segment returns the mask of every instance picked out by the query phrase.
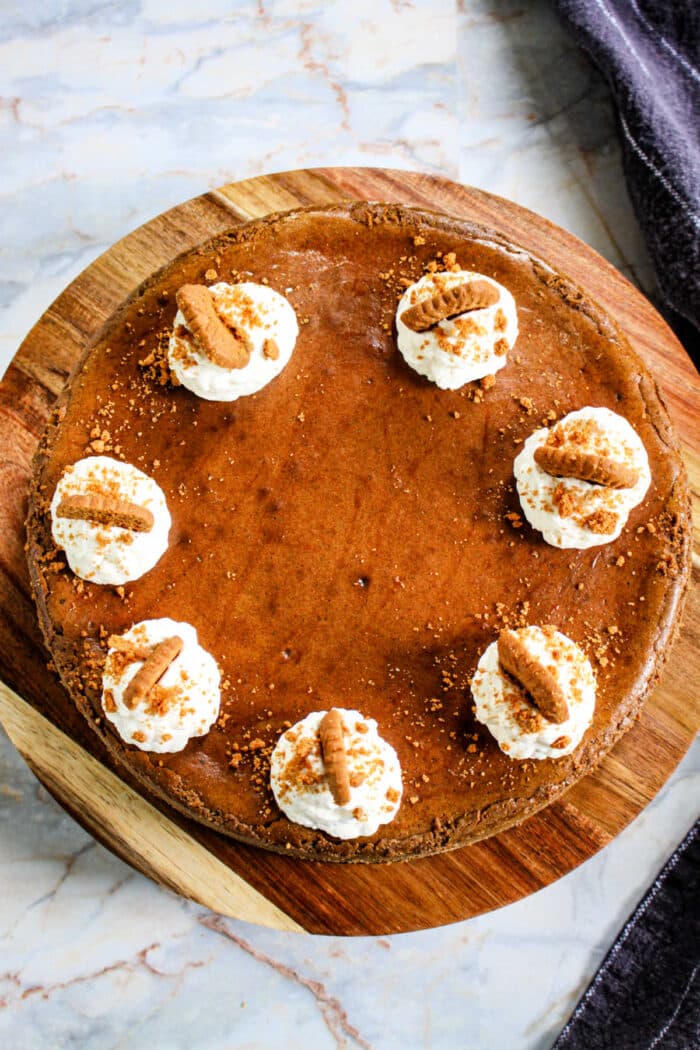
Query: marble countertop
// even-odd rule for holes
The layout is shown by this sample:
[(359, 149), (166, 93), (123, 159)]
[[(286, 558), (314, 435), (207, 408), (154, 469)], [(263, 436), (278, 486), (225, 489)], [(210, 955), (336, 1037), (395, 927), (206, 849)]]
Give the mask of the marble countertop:
[[(416, 0), (260, 0), (253, 2), (136, 0), (4, 1), (0, 23), (0, 217), (0, 373), (37, 317), (74, 276), (121, 235), (177, 202), (226, 182), (271, 170), (330, 164), (380, 165), (428, 170), (483, 187), (538, 211), (591, 244), (653, 297), (655, 282), (625, 190), (609, 93), (595, 70), (562, 31), (547, 2)], [(636, 902), (695, 818), (700, 787), (700, 741), (651, 805), (606, 849), (558, 883), (506, 909), (446, 928), (387, 938), (347, 940), (285, 934), (224, 920), (155, 886), (106, 852), (65, 815), (36, 781), (0, 730), (0, 1043), (21, 1050), (64, 1048), (296, 1048), (548, 1048)]]

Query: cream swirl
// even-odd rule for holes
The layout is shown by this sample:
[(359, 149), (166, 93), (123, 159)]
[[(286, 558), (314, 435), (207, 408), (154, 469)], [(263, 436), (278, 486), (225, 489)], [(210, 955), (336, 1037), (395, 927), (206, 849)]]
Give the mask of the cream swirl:
[(180, 383), (201, 398), (216, 401), (232, 401), (259, 391), (282, 371), (290, 359), (299, 330), (295, 311), (287, 299), (267, 285), (248, 282), (232, 285), (220, 282), (209, 287), (217, 312), (223, 321), (233, 329), (244, 332), (250, 348), (249, 362), (242, 368), (225, 368), (213, 363), (206, 355), (188, 328), (181, 310), (176, 313), (168, 350), (169, 366)]
[(350, 800), (345, 806), (335, 803), (324, 767), (318, 731), (326, 711), (313, 712), (282, 734), (273, 751), (271, 759), (271, 786), (279, 807), (291, 821), (303, 826), (321, 830), (339, 839), (350, 839), (374, 834), (381, 825), (391, 821), (399, 809), (402, 793), (401, 767), (395, 750), (378, 735), (376, 721), (365, 718), (355, 710), (339, 709), (342, 719), (350, 785)]
[[(522, 508), (529, 523), (542, 534), (547, 543), (560, 548), (584, 549), (611, 542), (619, 536), (626, 523), (630, 510), (643, 500), (651, 480), (647, 454), (638, 435), (626, 419), (604, 407), (587, 407), (567, 415), (550, 430), (546, 428), (537, 429), (525, 442), (522, 450), (514, 461), (514, 474)], [(534, 459), (536, 451), (548, 441), (552, 432), (556, 432), (562, 441), (573, 445), (582, 452), (599, 454), (633, 468), (637, 474), (637, 482), (629, 488), (613, 488), (572, 477), (555, 477), (546, 472)]]
[[(65, 551), (69, 566), (76, 575), (85, 580), (99, 584), (119, 585), (138, 579), (156, 564), (167, 548), (171, 519), (163, 492), (154, 480), (132, 465), (104, 456), (90, 456), (66, 468), (56, 487), (50, 506), (53, 538), (59, 548)], [(66, 517), (58, 513), (60, 504), (71, 497), (91, 496), (133, 503), (151, 512), (154, 524), (146, 531), (135, 531), (115, 525)]]
[(565, 635), (551, 628), (528, 626), (517, 632), (525, 643), (529, 654), (543, 664), (555, 677), (567, 701), (570, 716), (563, 722), (552, 722), (540, 713), (519, 685), (503, 671), (499, 662), (497, 640), (489, 645), (480, 658), (471, 685), (478, 720), (487, 727), (504, 753), (515, 759), (536, 759), (559, 758), (569, 754), (578, 746), (593, 717), (595, 702), (596, 684), (591, 664), (580, 648)]
[[(167, 753), (181, 751), (191, 738), (206, 734), (218, 716), (220, 704), (220, 673), (214, 658), (199, 644), (196, 629), (189, 624), (166, 618), (141, 621), (113, 642), (107, 654), (103, 676), (102, 706), (106, 716), (125, 742), (148, 752)], [(131, 706), (125, 703), (124, 695), (129, 684), (145, 662), (147, 652), (161, 642), (171, 637), (179, 637), (183, 643), (182, 649), (147, 695)]]
[[(442, 389), (456, 389), (471, 381), (493, 374), (505, 366), (507, 351), (514, 345), (518, 332), (517, 309), (512, 295), (508, 290), (490, 277), (470, 271), (459, 270), (428, 274), (409, 287), (400, 300), (396, 314), (398, 347), (405, 360), (415, 371), (429, 379)], [(402, 320), (403, 313), (410, 307), (443, 291), (476, 280), (490, 284), (498, 294), (497, 302), (480, 309), (474, 309), (452, 318), (442, 320), (425, 331), (417, 332), (407, 327)]]

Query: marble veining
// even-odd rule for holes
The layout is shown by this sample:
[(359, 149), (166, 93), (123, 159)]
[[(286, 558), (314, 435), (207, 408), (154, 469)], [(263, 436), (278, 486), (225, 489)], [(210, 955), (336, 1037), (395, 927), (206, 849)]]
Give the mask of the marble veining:
[[(653, 297), (656, 286), (625, 189), (610, 98), (604, 82), (559, 26), (546, 0), (525, 4), (512, 0), (353, 0), (169, 1), (46, 0), (43, 4), (5, 0), (0, 21), (0, 212), (0, 373), (30, 326), (68, 282), (116, 239), (162, 210), (218, 184), (270, 170), (326, 164), (371, 164), (427, 170), (472, 183), (533, 208), (587, 241)], [(640, 895), (693, 821), (700, 784), (700, 747), (697, 743), (657, 799), (605, 850), (555, 885), (501, 911), (446, 928), (383, 939), (304, 938), (223, 919), (152, 884), (98, 846), (49, 798), (0, 731), (0, 1047), (45, 1048), (270, 1048), (538, 1048), (548, 1048)]]

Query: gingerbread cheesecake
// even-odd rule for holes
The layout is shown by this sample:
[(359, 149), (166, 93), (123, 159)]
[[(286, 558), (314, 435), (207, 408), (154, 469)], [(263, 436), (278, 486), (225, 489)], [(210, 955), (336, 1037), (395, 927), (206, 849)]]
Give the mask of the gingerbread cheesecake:
[(28, 525), (28, 559), (40, 623), (53, 662), (70, 696), (119, 763), (153, 793), (192, 818), (247, 843), (301, 858), (366, 862), (408, 859), (462, 846), (503, 830), (550, 803), (596, 766), (635, 719), (660, 673), (679, 623), (689, 572), (689, 496), (678, 445), (653, 379), (605, 312), (564, 276), (488, 228), (421, 210), (362, 202), (277, 215), (238, 226), (176, 259), (126, 299), (81, 359), (57, 403), (35, 459)]

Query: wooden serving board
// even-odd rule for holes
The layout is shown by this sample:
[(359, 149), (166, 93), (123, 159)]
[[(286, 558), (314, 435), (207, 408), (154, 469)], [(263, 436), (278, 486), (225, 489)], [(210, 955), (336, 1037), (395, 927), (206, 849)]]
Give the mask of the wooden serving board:
[(39, 320), (19, 350), (0, 387), (0, 678), (0, 718), (13, 742), (40, 779), (77, 820), (123, 859), (159, 882), (221, 913), (281, 929), (345, 935), (384, 934), (430, 927), (461, 920), (520, 899), (562, 876), (603, 847), (644, 808), (664, 783), (689, 746), (700, 723), (698, 707), (686, 686), (700, 678), (700, 601), (697, 588), (691, 591), (683, 629), (662, 681), (636, 725), (596, 770), (553, 804), (518, 827), (471, 847), (430, 858), (393, 865), (338, 865), (299, 861), (243, 846), (182, 817), (145, 793), (112, 761), (48, 668), (30, 595), (23, 548), (27, 488), (32, 456), (51, 406), (81, 352), (113, 310), (133, 288), (177, 254), (240, 222), (302, 205), (362, 199), (418, 205), (491, 225), (572, 277), (610, 312), (659, 380), (682, 443), (694, 493), (700, 493), (700, 383), (687, 355), (651, 305), (613, 267), (575, 238), (540, 217), (500, 198), (432, 176), (379, 169), (338, 168), (288, 172), (234, 183), (176, 207), (126, 236), (80, 275)]

